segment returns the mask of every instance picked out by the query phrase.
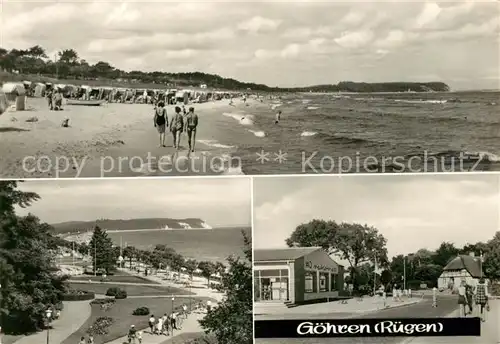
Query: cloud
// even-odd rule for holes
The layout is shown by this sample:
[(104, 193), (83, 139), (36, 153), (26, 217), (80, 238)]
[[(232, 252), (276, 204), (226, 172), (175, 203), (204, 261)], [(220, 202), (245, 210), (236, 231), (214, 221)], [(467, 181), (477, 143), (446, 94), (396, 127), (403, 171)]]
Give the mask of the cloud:
[(258, 16), (256, 16), (238, 25), (239, 30), (248, 32), (253, 34), (262, 33), (266, 33), (274, 31), (278, 28), (282, 21), (276, 20), (265, 18)]
[(100, 180), (65, 180), (27, 181), (19, 185), (22, 190), (36, 192), (42, 197), (29, 208), (17, 210), (20, 215), (30, 212), (40, 217), (43, 221), (51, 223), (67, 221), (85, 220), (89, 221), (101, 218), (119, 219), (153, 217), (199, 217), (216, 226), (246, 225), (250, 224), (251, 203), (250, 205), (250, 181), (246, 178), (211, 179), (159, 179), (148, 180), (144, 179)]
[[(92, 63), (102, 60), (124, 70), (206, 71), (242, 80), (284, 86), (331, 83), (347, 80), (360, 79), (368, 82), (408, 80), (407, 66), (412, 65), (412, 75), (439, 75), (454, 88), (487, 88), (497, 83), (482, 76), (499, 74), (498, 58), (499, 10), (497, 2), (458, 1), (454, 2), (386, 2), (340, 1), (318, 2), (310, 1), (252, 2), (238, 1), (232, 2), (202, 1), (194, 2), (152, 1), (145, 5), (137, 1), (82, 1), (70, 2), (48, 1), (36, 2), (20, 0), (2, 2), (2, 48), (26, 48), (38, 44), (53, 52), (69, 48), (75, 48), (81, 57)], [(421, 62), (432, 57), (432, 63)]]
[(499, 178), (495, 176), (384, 176), (326, 177), (279, 177), (256, 179), (254, 183), (254, 244), (256, 248), (284, 247), (285, 240), (297, 226), (315, 219), (333, 220), (343, 222), (367, 224), (375, 227), (387, 238), (389, 255), (412, 252), (421, 248), (436, 249), (442, 241), (450, 241), (458, 245), (489, 240), (498, 229), (500, 210), (500, 199)]

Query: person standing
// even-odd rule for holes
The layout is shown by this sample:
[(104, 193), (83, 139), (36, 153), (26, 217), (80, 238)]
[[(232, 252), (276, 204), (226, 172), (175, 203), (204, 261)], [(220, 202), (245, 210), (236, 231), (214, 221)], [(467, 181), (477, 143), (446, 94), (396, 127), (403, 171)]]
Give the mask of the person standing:
[(149, 322), (148, 322), (150, 329), (151, 334), (154, 334), (155, 319), (154, 315), (151, 315), (150, 319), (149, 317)]
[(136, 340), (136, 330), (135, 325), (131, 325), (128, 334), (128, 343), (131, 344), (135, 344)]
[(142, 344), (143, 335), (142, 331), (138, 331), (137, 334), (137, 339), (139, 344)]
[(48, 104), (49, 110), (53, 110), (53, 89), (51, 88), (46, 91), (46, 96)]
[(477, 305), (479, 306), (480, 314), (481, 321), (485, 322), (486, 318), (486, 313), (488, 309), (488, 300), (489, 300), (488, 296), (489, 296), (486, 283), (484, 278), (480, 278), (479, 282), (476, 288), (476, 292), (475, 299)]
[(186, 116), (186, 130), (188, 138), (189, 151), (191, 152), (195, 152), (196, 134), (198, 123), (198, 118), (197, 114), (194, 113), (194, 108), (190, 106), (188, 114)]
[(281, 118), (282, 111), (280, 110), (276, 113), (275, 118), (275, 124), (278, 124), (280, 122)]
[(463, 280), (458, 288), (458, 301), (459, 307), (460, 317), (465, 317), (466, 315), (467, 298), (466, 295), (466, 284), (465, 280)]
[(161, 335), (163, 332), (163, 318), (161, 317), (160, 316), (157, 320), (157, 325), (156, 323), (157, 328), (156, 329), (157, 335)]
[(472, 286), (468, 284), (466, 284), (466, 297), (469, 310), (468, 314), (472, 314), (473, 312), (474, 291)]
[(435, 308), (437, 307), (437, 289), (435, 286), (432, 290), (432, 298), (433, 296), (432, 301), (432, 307)]
[(177, 327), (177, 315), (174, 311), (171, 315), (171, 327), (173, 332), (174, 328), (175, 330), (179, 329)]
[(159, 102), (157, 107), (155, 110), (154, 121), (154, 125), (157, 129), (159, 134), (160, 143), (160, 147), (165, 147), (165, 136), (166, 128), (168, 125), (168, 118), (167, 113), (164, 102)]
[(174, 142), (174, 148), (179, 149), (180, 149), (180, 143), (182, 134), (184, 127), (184, 119), (180, 107), (176, 106), (175, 109), (175, 114), (172, 118), (170, 125), (170, 129), (172, 133)]
[(186, 320), (188, 316), (188, 312), (186, 304), (183, 304), (182, 308), (183, 310), (183, 315)]

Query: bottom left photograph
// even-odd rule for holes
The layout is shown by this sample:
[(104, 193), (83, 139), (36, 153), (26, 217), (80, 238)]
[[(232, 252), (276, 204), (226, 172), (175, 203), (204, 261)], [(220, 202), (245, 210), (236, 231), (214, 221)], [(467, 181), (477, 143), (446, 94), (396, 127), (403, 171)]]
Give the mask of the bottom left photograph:
[(0, 181), (0, 344), (105, 344), (139, 343), (150, 344), (224, 344), (229, 343), (248, 344), (253, 342), (252, 287), (251, 182), (249, 178), (174, 178), (170, 179), (125, 179)]

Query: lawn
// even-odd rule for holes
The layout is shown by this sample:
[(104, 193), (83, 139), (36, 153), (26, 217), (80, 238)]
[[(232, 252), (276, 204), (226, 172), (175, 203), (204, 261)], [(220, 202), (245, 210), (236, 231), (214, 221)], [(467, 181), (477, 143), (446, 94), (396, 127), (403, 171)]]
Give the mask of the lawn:
[[(122, 274), (121, 271), (119, 275), (110, 275), (106, 277), (106, 282), (129, 283), (142, 283), (155, 284), (159, 284), (158, 282), (152, 281), (143, 277), (139, 276), (135, 276), (126, 274)], [(102, 278), (101, 276), (83, 275), (75, 276), (71, 277), (70, 281), (77, 280), (90, 281), (96, 281), (100, 282)]]
[[(150, 309), (151, 314), (157, 316), (171, 313), (172, 309), (172, 301), (168, 298), (145, 298), (143, 299), (130, 299), (116, 300), (116, 304), (106, 311), (102, 310), (99, 305), (92, 305), (92, 310), (90, 318), (79, 329), (66, 339), (60, 344), (71, 344), (78, 343), (80, 338), (86, 335), (86, 332), (96, 319), (104, 316), (113, 318), (114, 322), (108, 329), (108, 334), (95, 337), (95, 344), (102, 344), (116, 339), (126, 335), (131, 325), (135, 325), (138, 329), (143, 330), (147, 328), (149, 316), (135, 316), (131, 314), (136, 308), (145, 306)], [(174, 302), (174, 308), (178, 309), (183, 304), (189, 304), (189, 298), (176, 298)], [(209, 299), (198, 297), (191, 299), (193, 303), (197, 301), (205, 301)]]
[(84, 291), (93, 292), (97, 294), (105, 295), (107, 290), (113, 287), (117, 287), (126, 291), (128, 296), (147, 296), (151, 295), (155, 296), (172, 295), (195, 295), (186, 290), (178, 288), (164, 286), (160, 285), (156, 286), (130, 285), (125, 285), (117, 283), (104, 283), (100, 284), (96, 283), (95, 284), (85, 283), (80, 283), (72, 281), (69, 281), (68, 284), (72, 289), (82, 290)]

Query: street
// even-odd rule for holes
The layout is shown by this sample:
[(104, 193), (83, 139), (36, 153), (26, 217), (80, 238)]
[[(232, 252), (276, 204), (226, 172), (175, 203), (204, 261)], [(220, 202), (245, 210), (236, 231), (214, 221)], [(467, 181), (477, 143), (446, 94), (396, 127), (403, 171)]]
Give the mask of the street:
[[(432, 301), (431, 297), (425, 297), (423, 302), (411, 305), (383, 310), (373, 313), (364, 314), (356, 318), (417, 318), (444, 317), (458, 308), (457, 300), (456, 296), (443, 296), (438, 299), (438, 308), (432, 308)], [(347, 338), (340, 338), (296, 338), (258, 339), (254, 340), (256, 344), (284, 344), (288, 343), (292, 344), (328, 344), (332, 343), (339, 344), (401, 344), (406, 342), (410, 339), (407, 337), (369, 337)], [(334, 312), (328, 319), (335, 319), (337, 316)], [(326, 318), (323, 314), (320, 318), (324, 319)], [(315, 318), (309, 314), (308, 318)]]

